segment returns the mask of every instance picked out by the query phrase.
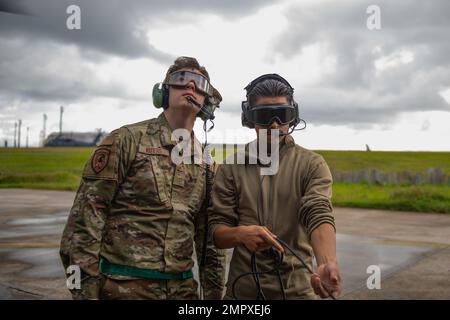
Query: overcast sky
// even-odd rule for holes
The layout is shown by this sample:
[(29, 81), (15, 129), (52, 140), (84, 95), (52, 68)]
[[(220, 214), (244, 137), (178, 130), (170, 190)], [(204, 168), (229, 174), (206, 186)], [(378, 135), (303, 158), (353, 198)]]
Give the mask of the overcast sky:
[[(58, 130), (59, 106), (65, 106), (63, 131), (92, 131), (98, 128), (109, 131), (126, 124), (157, 116), (160, 111), (152, 106), (151, 91), (154, 83), (161, 81), (168, 67), (178, 55), (195, 56), (209, 71), (212, 84), (222, 93), (223, 101), (216, 115), (215, 128), (208, 137), (211, 142), (245, 143), (254, 138), (254, 131), (240, 127), (240, 103), (245, 97), (244, 87), (254, 78), (265, 73), (278, 73), (287, 79), (295, 89), (295, 98), (299, 103), (301, 116), (308, 124), (307, 129), (293, 133), (297, 143), (310, 149), (345, 149), (364, 150), (367, 143), (373, 150), (450, 150), (450, 35), (450, 1), (323, 1), (199, 0), (191, 1), (107, 0), (20, 0), (0, 1), (0, 142), (7, 140), (12, 145), (15, 120), (22, 119), (22, 146), (25, 142), (26, 127), (30, 127), (30, 145), (38, 146), (44, 112), (48, 115), (47, 133)], [(74, 3), (81, 8), (81, 30), (68, 30), (66, 8)], [(368, 30), (366, 22), (370, 15), (365, 11), (373, 3), (380, 8), (381, 30)], [(200, 121), (196, 125), (196, 134), (203, 140)]]

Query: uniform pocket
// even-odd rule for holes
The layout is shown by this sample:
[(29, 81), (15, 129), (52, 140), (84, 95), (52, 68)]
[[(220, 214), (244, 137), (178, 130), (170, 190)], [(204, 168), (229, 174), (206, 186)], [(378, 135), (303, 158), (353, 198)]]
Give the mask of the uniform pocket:
[(121, 187), (122, 193), (126, 194), (128, 198), (136, 199), (139, 204), (144, 205), (160, 205), (168, 202), (168, 199), (166, 187), (166, 178), (164, 173), (159, 164), (158, 156), (156, 156), (138, 152), (133, 162), (126, 178)]
[(145, 154), (137, 153), (135, 160), (132, 165), (128, 178), (133, 182), (133, 186), (136, 192), (141, 193), (147, 195), (156, 195), (158, 192), (158, 190), (151, 160), (151, 156)]

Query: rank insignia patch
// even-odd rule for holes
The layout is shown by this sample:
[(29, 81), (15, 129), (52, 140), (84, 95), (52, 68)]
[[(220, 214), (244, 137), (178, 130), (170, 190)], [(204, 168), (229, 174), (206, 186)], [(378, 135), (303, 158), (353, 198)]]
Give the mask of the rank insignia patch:
[(97, 174), (101, 172), (107, 166), (109, 159), (110, 154), (110, 150), (105, 148), (100, 148), (95, 151), (95, 152), (91, 162), (91, 166), (93, 171)]

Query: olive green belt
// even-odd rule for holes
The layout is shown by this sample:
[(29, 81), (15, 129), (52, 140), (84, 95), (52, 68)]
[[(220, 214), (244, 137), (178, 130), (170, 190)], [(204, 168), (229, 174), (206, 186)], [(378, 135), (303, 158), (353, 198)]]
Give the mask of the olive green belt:
[(100, 272), (106, 274), (110, 274), (130, 276), (151, 279), (174, 280), (183, 280), (192, 278), (193, 276), (192, 269), (181, 273), (174, 274), (170, 273), (163, 273), (157, 270), (148, 269), (144, 269), (130, 266), (119, 265), (111, 263), (101, 257), (99, 266)]

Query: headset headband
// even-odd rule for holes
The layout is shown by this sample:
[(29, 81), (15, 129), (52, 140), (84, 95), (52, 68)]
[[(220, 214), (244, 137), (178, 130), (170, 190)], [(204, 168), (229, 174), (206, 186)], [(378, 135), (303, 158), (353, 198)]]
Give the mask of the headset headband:
[(260, 76), (249, 83), (244, 89), (247, 93), (246, 96), (248, 97), (249, 94), (258, 83), (268, 79), (271, 79), (279, 81), (283, 83), (289, 87), (292, 91), (292, 95), (293, 94), (294, 88), (290, 85), (288, 81), (279, 75), (274, 73), (272, 74), (265, 74)]

